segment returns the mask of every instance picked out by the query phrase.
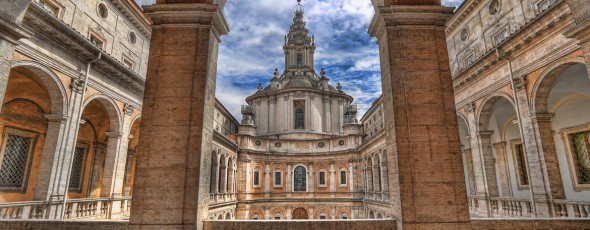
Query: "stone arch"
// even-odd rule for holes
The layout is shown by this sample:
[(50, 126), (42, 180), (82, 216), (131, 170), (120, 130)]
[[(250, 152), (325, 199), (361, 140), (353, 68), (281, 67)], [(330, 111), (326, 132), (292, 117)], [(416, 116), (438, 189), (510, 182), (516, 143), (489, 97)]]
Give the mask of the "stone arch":
[(229, 211), (227, 214), (226, 212), (225, 219), (226, 220), (231, 220), (231, 215)]
[(68, 109), (67, 98), (68, 98), (66, 89), (59, 77), (49, 68), (38, 62), (29, 60), (23, 61), (17, 61), (12, 64), (11, 69), (17, 68), (21, 67), (30, 71), (34, 73), (43, 83), (48, 90), (51, 101), (51, 113), (65, 115)]
[(314, 209), (314, 218), (317, 219), (321, 219), (320, 217), (322, 214), (325, 215), (325, 219), (331, 219), (331, 212), (329, 207), (318, 207)]
[(299, 208), (294, 209), (292, 213), (292, 219), (309, 219), (309, 214), (306, 208), (302, 207), (297, 207)]
[(83, 109), (87, 107), (90, 102), (96, 100), (102, 104), (105, 108), (108, 114), (110, 122), (110, 132), (122, 132), (122, 115), (118, 105), (112, 98), (106, 95), (102, 94), (94, 94), (85, 100), (83, 104)]
[(271, 219), (277, 219), (277, 215), (280, 219), (286, 219), (286, 213), (285, 209), (284, 209), (280, 207), (275, 207), (270, 210)]
[(225, 193), (226, 188), (227, 176), (227, 162), (226, 153), (222, 153), (220, 154), (219, 155), (219, 166), (218, 171), (219, 169), (218, 178), (218, 192), (221, 193)]
[(549, 109), (547, 103), (550, 91), (554, 82), (564, 71), (573, 66), (577, 64), (586, 64), (582, 57), (574, 57), (572, 58), (564, 58), (551, 64), (542, 72), (540, 76), (535, 82), (532, 89), (531, 94), (531, 102), (532, 110), (536, 113), (547, 113)]
[(507, 100), (511, 103), (513, 108), (516, 108), (514, 102), (513, 97), (504, 92), (497, 92), (488, 96), (483, 100), (478, 109), (477, 116), (476, 114), (477, 120), (477, 132), (483, 131), (487, 131), (489, 129), (488, 124), (491, 116), (492, 108), (498, 100), (503, 98)]

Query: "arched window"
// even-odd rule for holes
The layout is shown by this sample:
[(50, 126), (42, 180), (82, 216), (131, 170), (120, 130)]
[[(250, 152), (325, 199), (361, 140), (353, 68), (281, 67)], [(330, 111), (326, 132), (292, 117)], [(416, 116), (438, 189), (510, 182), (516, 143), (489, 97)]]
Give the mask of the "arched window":
[(304, 109), (302, 108), (297, 108), (295, 111), (295, 129), (303, 129), (305, 128), (304, 121)]
[(341, 219), (348, 219), (348, 215), (345, 213), (341, 213)]
[(328, 219), (325, 217), (327, 217), (325, 213), (320, 213), (319, 215), (319, 219)]
[(306, 181), (307, 180), (306, 169), (302, 166), (297, 166), (294, 170), (294, 176), (293, 174), (294, 180), (294, 191), (297, 192), (304, 192), (307, 190)]
[(280, 220), (281, 218), (281, 213), (277, 212), (276, 214), (275, 212), (274, 219), (276, 220)]
[(260, 217), (258, 213), (255, 213), (252, 218), (254, 220), (259, 220)]

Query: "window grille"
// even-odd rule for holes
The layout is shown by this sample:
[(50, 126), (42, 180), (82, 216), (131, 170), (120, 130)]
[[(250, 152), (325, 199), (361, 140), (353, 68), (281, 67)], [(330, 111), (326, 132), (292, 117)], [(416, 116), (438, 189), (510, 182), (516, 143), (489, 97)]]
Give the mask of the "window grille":
[(297, 192), (304, 192), (307, 190), (306, 181), (306, 169), (302, 166), (297, 166), (294, 171), (294, 191)]
[(297, 108), (295, 112), (295, 129), (303, 129), (305, 128), (304, 121), (304, 109), (300, 108)]
[(524, 147), (523, 144), (517, 144), (515, 145), (516, 157), (518, 168), (517, 170), (519, 174), (519, 181), (521, 185), (529, 185), (527, 168), (526, 167)]
[(582, 132), (576, 133), (570, 135), (570, 138), (573, 142), (574, 148), (574, 154), (573, 158), (576, 171), (577, 181), (578, 179), (578, 184), (590, 184), (590, 131), (586, 131)]
[(69, 190), (73, 191), (77, 191), (81, 189), (82, 176), (84, 163), (85, 148), (81, 147), (76, 147), (75, 150), (73, 158), (72, 166), (70, 175), (69, 186)]
[(27, 168), (27, 163), (32, 141), (32, 137), (26, 137), (10, 134), (7, 138), (2, 163), (0, 170), (0, 188), (19, 189), (23, 187)]

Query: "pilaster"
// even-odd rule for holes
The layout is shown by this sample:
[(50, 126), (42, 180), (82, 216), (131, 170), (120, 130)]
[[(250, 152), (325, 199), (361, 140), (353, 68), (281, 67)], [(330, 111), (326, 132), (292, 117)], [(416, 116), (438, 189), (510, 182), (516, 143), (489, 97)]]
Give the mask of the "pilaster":
[(213, 116), (208, 116), (214, 112), (217, 59), (220, 36), (228, 33), (228, 27), (222, 12), (223, 1), (201, 1), (177, 0), (171, 1), (159, 0), (157, 5), (144, 6), (144, 10), (153, 22), (150, 52), (143, 107), (137, 158), (136, 174), (129, 229), (201, 229), (203, 220), (207, 218), (210, 180), (208, 176), (210, 172), (213, 131)]
[[(9, 1), (3, 1), (0, 5), (0, 102), (4, 102), (4, 97), (13, 60), (13, 54), (19, 39), (28, 37), (30, 33), (21, 26), (22, 21), (28, 7), (31, 2), (30, 0), (13, 0)], [(0, 110), (2, 106), (0, 103)]]
[(385, 114), (393, 115), (385, 117), (390, 189), (392, 202), (392, 213), (401, 229), (471, 229), (470, 223), (455, 107), (454, 94), (449, 66), (444, 22), (453, 14), (453, 8), (439, 7), (440, 1), (388, 1), (389, 4), (412, 4), (412, 6), (396, 5), (376, 7), (376, 15), (370, 27), (370, 34), (378, 39), (380, 51)]
[(508, 145), (504, 142), (492, 144), (496, 154), (496, 159), (498, 168), (498, 172), (500, 179), (500, 188), (501, 192), (499, 195), (502, 197), (512, 197), (512, 190), (510, 184), (510, 175), (508, 163), (506, 152), (506, 146)]

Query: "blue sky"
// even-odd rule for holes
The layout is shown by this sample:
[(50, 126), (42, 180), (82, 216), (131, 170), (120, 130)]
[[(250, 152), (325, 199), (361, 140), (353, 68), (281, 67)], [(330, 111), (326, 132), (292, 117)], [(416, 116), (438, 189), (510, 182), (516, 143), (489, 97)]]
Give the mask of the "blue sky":
[[(225, 15), (230, 26), (230, 33), (222, 38), (219, 54), (216, 96), (237, 119), (241, 119), (240, 106), (245, 103), (245, 98), (255, 92), (259, 82), (268, 85), (275, 68), (284, 69), (284, 57), (282, 48), (285, 33), (287, 34), (293, 18), (293, 8), (296, 4), (296, 0), (228, 0), (225, 9)], [(315, 35), (316, 47), (315, 55), (316, 61), (315, 65), (316, 71), (323, 67), (334, 86), (341, 81), (344, 92), (354, 97), (359, 107), (359, 118), (369, 108), (373, 100), (381, 95), (381, 89), (378, 48), (375, 39), (370, 37), (367, 32), (374, 10), (369, 0), (302, 0), (305, 10), (305, 19), (311, 34)], [(445, 5), (458, 5), (463, 0), (444, 0)]]

